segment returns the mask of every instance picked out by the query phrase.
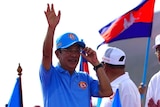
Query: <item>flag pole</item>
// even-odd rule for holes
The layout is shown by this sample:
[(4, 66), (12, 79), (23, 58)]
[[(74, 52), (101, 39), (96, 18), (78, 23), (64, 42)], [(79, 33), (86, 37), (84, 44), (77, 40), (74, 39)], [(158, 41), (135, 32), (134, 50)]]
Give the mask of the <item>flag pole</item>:
[[(142, 82), (142, 86), (143, 88), (146, 83), (147, 70), (148, 66), (149, 55), (150, 43), (150, 38), (152, 37), (148, 37), (148, 40), (146, 49), (146, 53), (144, 67), (143, 75)], [(143, 93), (142, 95), (141, 93), (141, 99), (145, 98), (144, 97)]]
[(20, 107), (23, 107), (23, 102), (22, 89), (22, 82), (21, 81), (22, 69), (20, 65), (20, 62), (19, 65), (17, 69), (18, 74), (20, 82), (20, 88), (19, 86), (20, 90)]
[(101, 101), (102, 103), (102, 98), (98, 98), (97, 104), (96, 107), (100, 107)]

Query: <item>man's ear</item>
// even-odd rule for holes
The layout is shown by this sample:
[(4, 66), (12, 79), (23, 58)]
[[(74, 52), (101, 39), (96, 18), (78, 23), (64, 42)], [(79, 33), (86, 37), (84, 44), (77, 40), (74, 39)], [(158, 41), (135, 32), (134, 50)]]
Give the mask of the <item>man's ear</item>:
[(61, 50), (56, 50), (55, 53), (56, 57), (59, 59), (61, 52)]

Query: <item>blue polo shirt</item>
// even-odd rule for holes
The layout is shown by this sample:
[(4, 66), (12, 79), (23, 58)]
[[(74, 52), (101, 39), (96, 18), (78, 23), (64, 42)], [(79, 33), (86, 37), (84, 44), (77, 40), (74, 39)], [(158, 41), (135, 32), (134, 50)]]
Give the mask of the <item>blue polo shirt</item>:
[(71, 76), (68, 71), (64, 70), (61, 66), (55, 66), (57, 67), (52, 66), (49, 71), (46, 71), (42, 64), (41, 66), (40, 69), (40, 79), (42, 88), (44, 104), (44, 107), (90, 107), (90, 102), (91, 96), (97, 97), (99, 96), (98, 92), (99, 92), (98, 82), (99, 81), (95, 80), (86, 73), (81, 71), (77, 72), (75, 71)]

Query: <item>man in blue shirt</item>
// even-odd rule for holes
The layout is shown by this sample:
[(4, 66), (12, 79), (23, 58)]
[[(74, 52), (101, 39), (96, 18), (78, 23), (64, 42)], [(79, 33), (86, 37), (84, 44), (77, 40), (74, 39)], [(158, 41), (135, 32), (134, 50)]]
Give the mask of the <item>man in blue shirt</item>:
[[(54, 34), (56, 27), (58, 24), (60, 20), (61, 12), (59, 11), (57, 16), (55, 13), (53, 4), (51, 4), (51, 8), (49, 4), (45, 13), (48, 23), (48, 29), (45, 40), (44, 41), (43, 48), (43, 52), (42, 63), (40, 67), (40, 79), (42, 88), (44, 104), (44, 107), (90, 107), (90, 100), (92, 96), (97, 97), (106, 97), (112, 95), (112, 91), (108, 77), (105, 74), (102, 64), (98, 61), (97, 56), (95, 51), (88, 47), (85, 47), (85, 43), (83, 41), (79, 41), (77, 35), (71, 32), (66, 33), (58, 37), (56, 41), (56, 48), (55, 53), (59, 61), (57, 65), (58, 66), (53, 66), (52, 63), (52, 55), (54, 40)], [(75, 71), (75, 69), (79, 61), (80, 54), (83, 57), (94, 66), (94, 70), (95, 70), (97, 74), (98, 80), (95, 80), (86, 73), (81, 71)], [(81, 53), (83, 50), (86, 54)]]

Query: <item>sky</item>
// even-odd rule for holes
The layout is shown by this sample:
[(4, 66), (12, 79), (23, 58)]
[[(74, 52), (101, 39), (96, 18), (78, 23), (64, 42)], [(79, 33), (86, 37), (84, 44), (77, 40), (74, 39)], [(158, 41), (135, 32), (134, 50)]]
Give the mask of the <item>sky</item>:
[[(0, 70), (1, 68), (0, 75), (0, 107), (4, 107), (9, 100), (13, 90), (18, 75), (17, 70), (19, 62), (22, 68), (22, 83), (23, 101), (24, 107), (32, 107), (35, 105), (39, 105), (43, 107), (42, 95), (39, 77), (39, 68), (41, 63), (42, 55), (42, 48), (44, 39), (47, 31), (47, 27), (48, 27), (46, 18), (44, 12), (47, 7), (47, 3), (53, 3), (56, 11), (61, 10), (61, 19), (56, 29), (55, 35), (55, 39), (60, 35), (66, 32), (73, 32), (77, 34), (81, 40), (82, 38), (86, 44), (86, 45), (96, 50), (97, 45), (103, 41), (98, 32), (99, 29), (111, 21), (125, 13), (133, 8), (139, 4), (142, 0), (81, 0), (77, 1), (71, 0), (24, 0), (26, 1), (20, 0), (1, 0), (0, 3), (0, 49)], [(160, 0), (156, 0), (155, 7), (155, 12), (160, 10)], [(91, 76), (96, 77), (92, 67), (89, 67)], [(58, 62), (54, 55), (54, 65)]]

